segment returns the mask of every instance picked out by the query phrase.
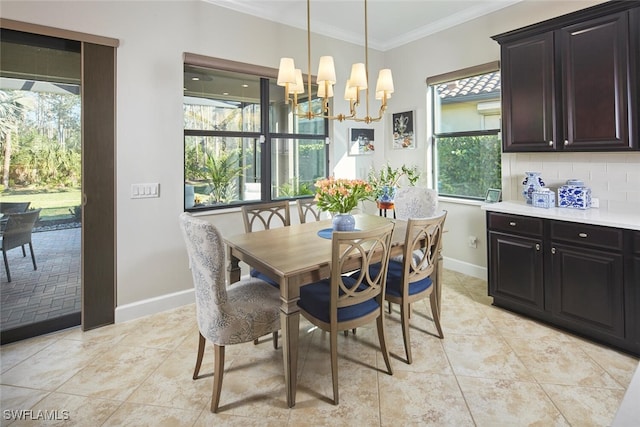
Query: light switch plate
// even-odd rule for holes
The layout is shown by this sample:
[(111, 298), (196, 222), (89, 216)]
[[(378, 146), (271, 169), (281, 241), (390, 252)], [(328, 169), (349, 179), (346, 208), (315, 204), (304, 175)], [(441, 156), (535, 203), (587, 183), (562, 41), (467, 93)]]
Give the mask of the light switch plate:
[(159, 198), (159, 183), (144, 183), (142, 184), (131, 184), (131, 199), (146, 198)]

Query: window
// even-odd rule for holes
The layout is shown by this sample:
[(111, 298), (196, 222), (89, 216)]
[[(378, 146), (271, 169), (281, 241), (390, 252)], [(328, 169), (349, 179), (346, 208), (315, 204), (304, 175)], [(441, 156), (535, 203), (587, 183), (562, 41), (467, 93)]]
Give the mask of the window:
[[(231, 71), (186, 63), (184, 69), (184, 158), (185, 210), (192, 211), (215, 209), (255, 202), (311, 196), (315, 191), (313, 186), (316, 180), (328, 174), (328, 148), (325, 142), (328, 132), (328, 121), (321, 119), (313, 120), (299, 119), (290, 113), (290, 105), (284, 102), (284, 90), (275, 83), (275, 69), (270, 76), (270, 70), (254, 72)], [(313, 99), (312, 107), (321, 101)], [(258, 67), (246, 66), (252, 70)]]
[(434, 180), (440, 195), (454, 197), (483, 200), (488, 188), (501, 189), (501, 143), (500, 132), (501, 124), (500, 85), (500, 74), (495, 63), (427, 79), (432, 103), (433, 138), (434, 150), (433, 162)]

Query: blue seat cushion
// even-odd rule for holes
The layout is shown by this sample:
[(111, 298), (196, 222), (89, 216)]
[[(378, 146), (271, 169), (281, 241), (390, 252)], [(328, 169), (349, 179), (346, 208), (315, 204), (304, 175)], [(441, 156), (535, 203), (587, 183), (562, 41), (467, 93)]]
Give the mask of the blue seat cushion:
[(275, 281), (269, 277), (264, 274), (253, 268), (251, 268), (250, 271), (250, 276), (256, 278), (260, 279), (277, 288), (279, 288), (279, 283)]
[[(393, 261), (389, 261), (387, 275), (386, 294), (399, 297), (401, 296), (401, 288), (402, 272), (403, 266), (402, 262)], [(429, 288), (433, 283), (430, 277), (425, 278), (409, 284), (409, 295), (411, 295), (422, 292)], [(380, 269), (380, 263), (370, 265), (370, 272), (372, 276), (379, 273)]]
[[(324, 279), (324, 280), (303, 286), (300, 290), (300, 297), (298, 304), (302, 309), (316, 318), (324, 322), (330, 322), (330, 279)], [(368, 314), (380, 308), (376, 300), (372, 298), (359, 304), (347, 307), (338, 308), (338, 321), (341, 322), (358, 318)], [(354, 286), (357, 281), (350, 277), (343, 277), (344, 283), (349, 287)]]

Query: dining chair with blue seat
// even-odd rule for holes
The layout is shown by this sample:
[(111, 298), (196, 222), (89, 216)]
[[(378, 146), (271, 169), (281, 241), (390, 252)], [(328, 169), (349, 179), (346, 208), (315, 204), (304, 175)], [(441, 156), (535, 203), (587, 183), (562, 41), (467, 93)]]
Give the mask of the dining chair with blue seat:
[[(289, 226), (291, 223), (289, 202), (286, 200), (273, 202), (263, 203), (255, 205), (245, 205), (241, 207), (245, 231), (247, 233), (279, 227)], [(265, 281), (276, 287), (280, 285), (274, 280), (252, 267), (250, 269), (250, 275)]]
[(318, 208), (316, 199), (311, 198), (307, 198), (305, 199), (297, 199), (296, 202), (299, 218), (300, 224), (305, 223), (309, 221), (320, 221), (322, 218), (322, 211)]
[[(290, 217), (290, 209), (288, 200), (264, 203), (252, 205), (243, 205), (241, 209), (245, 231), (247, 233), (279, 227), (290, 226), (291, 222)], [(264, 281), (279, 289), (279, 283), (270, 277), (256, 269), (250, 266), (250, 276)], [(273, 332), (273, 345), (276, 349), (278, 345), (278, 332)], [(253, 343), (258, 344), (257, 338)]]
[[(441, 304), (441, 284), (437, 279), (436, 269), (442, 245), (442, 234), (447, 212), (443, 211), (439, 214), (429, 218), (409, 218), (405, 235), (404, 252), (401, 261), (390, 260), (387, 269), (387, 284), (385, 298), (388, 302), (399, 304), (403, 337), (407, 363), (412, 364), (409, 321), (410, 317), (411, 304), (429, 297), (433, 321), (436, 327), (439, 338), (445, 338), (440, 324)], [(371, 267), (372, 274), (377, 274), (380, 269), (379, 264)]]
[(199, 332), (199, 340), (197, 358), (193, 376), (194, 380), (198, 379), (207, 340), (214, 344), (214, 381), (211, 405), (211, 412), (218, 412), (224, 369), (225, 346), (253, 341), (259, 337), (271, 333), (276, 333), (280, 328), (280, 290), (259, 279), (249, 278), (234, 283), (227, 288), (225, 274), (225, 255), (223, 239), (218, 230), (211, 223), (194, 217), (188, 213), (182, 213), (180, 217), (180, 223), (187, 250), (195, 291), (197, 321)]
[[(332, 250), (330, 278), (300, 287), (300, 297), (298, 303), (301, 314), (314, 325), (329, 333), (334, 405), (339, 403), (338, 383), (337, 336), (339, 331), (345, 331), (376, 321), (378, 338), (388, 374), (392, 376), (392, 371), (385, 336), (383, 306), (386, 282), (386, 267), (388, 263), (392, 235), (395, 224), (389, 223), (368, 231), (332, 232)], [(371, 274), (369, 267), (376, 263), (384, 267), (375, 274)], [(350, 276), (342, 273), (354, 271)]]

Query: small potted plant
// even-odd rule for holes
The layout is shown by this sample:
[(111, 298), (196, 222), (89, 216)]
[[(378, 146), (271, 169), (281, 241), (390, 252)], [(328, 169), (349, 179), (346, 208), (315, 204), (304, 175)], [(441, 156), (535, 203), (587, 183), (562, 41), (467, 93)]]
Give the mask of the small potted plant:
[(388, 162), (384, 167), (377, 171), (372, 167), (369, 172), (368, 176), (368, 180), (373, 190), (373, 196), (377, 203), (379, 208), (384, 209), (391, 208), (401, 179), (404, 177), (410, 186), (414, 186), (420, 178), (420, 173), (415, 165), (411, 167), (404, 165), (398, 168), (392, 168)]

